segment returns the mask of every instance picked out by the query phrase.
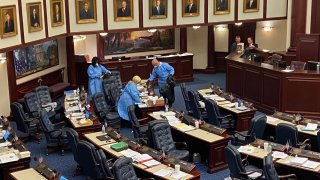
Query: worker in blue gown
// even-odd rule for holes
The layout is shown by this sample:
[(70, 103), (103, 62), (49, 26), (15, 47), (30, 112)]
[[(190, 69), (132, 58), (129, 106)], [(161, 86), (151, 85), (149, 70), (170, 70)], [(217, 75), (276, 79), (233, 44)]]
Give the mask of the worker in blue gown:
[[(174, 74), (174, 69), (172, 66), (165, 62), (162, 62), (158, 61), (156, 58), (152, 60), (152, 64), (154, 68), (153, 69), (150, 78), (148, 79), (148, 83), (152, 81), (156, 78), (158, 78), (158, 82), (160, 94), (166, 99), (168, 99), (165, 101), (168, 101), (170, 107), (171, 107), (174, 101), (174, 87), (170, 86), (171, 87), (168, 87), (167, 80), (170, 75), (173, 76)], [(164, 89), (169, 89), (170, 92), (169, 92), (165, 94), (170, 94), (171, 97), (167, 97), (169, 96), (162, 93)]]
[(141, 81), (141, 78), (138, 76), (134, 76), (132, 79), (132, 81), (129, 81), (123, 90), (118, 102), (117, 109), (119, 116), (123, 119), (129, 121), (128, 110), (127, 111), (128, 106), (133, 105), (136, 103), (141, 103), (140, 94), (137, 88), (137, 83), (138, 85)]
[(90, 102), (94, 94), (99, 92), (103, 92), (103, 77), (108, 74), (111, 74), (111, 72), (104, 67), (105, 66), (100, 65), (100, 59), (97, 57), (93, 57), (92, 60), (92, 64), (88, 67), (87, 71), (88, 77), (88, 102)]

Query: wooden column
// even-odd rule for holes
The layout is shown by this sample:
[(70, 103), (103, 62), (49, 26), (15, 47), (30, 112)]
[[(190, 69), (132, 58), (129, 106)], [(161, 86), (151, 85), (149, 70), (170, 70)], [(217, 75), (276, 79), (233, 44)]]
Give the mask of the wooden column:
[(187, 51), (187, 28), (180, 28), (180, 53), (188, 52)]
[(68, 77), (68, 81), (71, 85), (72, 86), (76, 86), (77, 84), (76, 70), (75, 55), (74, 47), (73, 36), (69, 36), (66, 38), (67, 52), (67, 61)]
[(207, 65), (206, 72), (209, 73), (214, 73), (216, 72), (215, 63), (215, 42), (214, 31), (214, 27), (215, 26), (212, 25), (208, 26), (208, 48), (207, 53), (208, 51), (207, 58)]
[(7, 63), (7, 71), (8, 81), (9, 91), (10, 101), (11, 103), (18, 100), (18, 98), (17, 93), (13, 93), (17, 91), (14, 90), (17, 89), (16, 78), (15, 67), (14, 62), (13, 51), (10, 51), (6, 53)]
[(292, 6), (291, 25), (291, 31), (290, 46), (288, 49), (289, 52), (296, 52), (296, 34), (299, 33), (305, 33), (306, 31), (306, 24), (307, 6), (307, 0), (292, 0)]
[(100, 36), (100, 35), (98, 32), (96, 36), (97, 42), (97, 56), (102, 60), (104, 60), (104, 41), (105, 37)]
[(312, 2), (312, 6), (311, 23), (311, 33), (320, 33), (320, 1), (316, 0), (313, 0)]

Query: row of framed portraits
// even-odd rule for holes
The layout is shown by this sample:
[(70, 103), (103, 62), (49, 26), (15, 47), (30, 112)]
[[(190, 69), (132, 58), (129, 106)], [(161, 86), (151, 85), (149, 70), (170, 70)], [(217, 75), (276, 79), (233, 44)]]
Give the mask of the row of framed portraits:
[[(0, 18), (1, 38), (11, 37), (17, 35), (17, 12), (16, 5), (11, 5), (9, 6), (4, 6), (0, 7)], [(78, 24), (89, 23), (93, 23), (97, 22), (97, 13), (96, 0), (75, 0), (76, 12), (76, 21)], [(42, 14), (42, 3), (40, 0), (39, 2), (27, 3), (26, 8), (28, 23), (28, 29), (29, 33), (39, 31), (43, 29)], [(113, 0), (114, 7), (113, 8), (115, 21), (129, 21), (134, 19), (133, 14), (133, 0)], [(50, 0), (50, 4), (51, 26), (54, 27), (64, 25), (64, 5), (63, 0)], [(168, 4), (168, 0), (149, 0), (149, 19), (163, 19), (167, 18)], [(182, 0), (182, 17), (190, 17), (199, 16), (200, 12), (200, 0)], [(230, 0), (213, 0), (214, 15), (230, 14)], [(243, 9), (243, 13), (255, 12), (259, 11), (259, 0), (244, 0)]]

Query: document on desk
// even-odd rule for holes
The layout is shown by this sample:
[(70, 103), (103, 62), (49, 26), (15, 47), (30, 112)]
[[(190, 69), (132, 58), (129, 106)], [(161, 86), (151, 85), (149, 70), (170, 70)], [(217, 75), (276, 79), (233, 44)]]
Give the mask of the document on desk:
[(12, 143), (7, 141), (6, 142), (0, 143), (0, 147), (7, 147), (12, 145)]
[(176, 113), (171, 111), (167, 111), (169, 112), (163, 112), (159, 115), (166, 116), (175, 116)]
[(142, 163), (144, 165), (148, 167), (156, 166), (157, 165), (162, 164), (160, 162), (153, 159), (152, 160), (146, 161)]
[(279, 159), (283, 159), (287, 157), (288, 155), (286, 153), (278, 151), (273, 151), (272, 156), (274, 157), (272, 158)]
[(297, 165), (301, 165), (305, 163), (308, 159), (308, 158), (299, 157), (296, 157), (292, 158), (289, 162), (289, 163)]
[(164, 117), (169, 121), (179, 121), (179, 119), (174, 116), (176, 115), (169, 115)]
[(303, 167), (312, 169), (316, 169), (320, 164), (319, 162), (317, 162), (308, 160), (301, 166)]
[(248, 178), (255, 179), (259, 178), (262, 174), (257, 172), (256, 172), (253, 173), (248, 175), (250, 177)]
[(153, 159), (150, 155), (146, 154), (139, 154), (141, 155), (137, 155), (133, 157), (133, 159), (139, 162), (145, 162)]
[(267, 122), (274, 122), (278, 121), (278, 119), (270, 116), (267, 116)]
[(176, 172), (173, 172), (171, 175), (172, 178), (176, 179), (180, 179), (188, 175), (187, 173), (180, 171)]
[(140, 108), (146, 108), (147, 106), (147, 104), (143, 103), (139, 103), (138, 106)]
[(162, 169), (160, 170), (155, 172), (154, 174), (161, 177), (164, 177), (172, 173), (173, 171), (174, 170), (166, 169)]
[(307, 126), (305, 126), (301, 127), (301, 130), (304, 131), (315, 131), (317, 129), (318, 125), (313, 123), (308, 123)]
[(244, 153), (251, 153), (255, 152), (255, 149), (257, 148), (250, 146), (240, 146), (238, 149), (239, 152)]
[(140, 156), (141, 154), (137, 152), (130, 149), (125, 149), (127, 150), (120, 151), (121, 154), (127, 157), (130, 157), (131, 158), (135, 156)]
[(209, 99), (214, 98), (219, 96), (215, 94), (211, 94), (209, 95), (206, 94), (202, 96), (204, 97), (202, 98)]
[(0, 156), (0, 164), (6, 163), (9, 162), (18, 161), (19, 160), (18, 156), (13, 153), (8, 153), (10, 154), (7, 154)]

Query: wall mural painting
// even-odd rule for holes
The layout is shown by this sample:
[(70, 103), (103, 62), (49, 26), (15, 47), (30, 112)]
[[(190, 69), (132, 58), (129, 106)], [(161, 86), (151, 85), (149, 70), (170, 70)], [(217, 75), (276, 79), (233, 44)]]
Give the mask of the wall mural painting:
[(104, 51), (105, 55), (121, 54), (130, 53), (163, 50), (174, 49), (175, 47), (174, 29), (158, 29), (154, 31), (136, 31), (128, 32), (108, 33), (104, 40), (105, 46)]
[(31, 46), (25, 48), (19, 49), (14, 50), (14, 58), (15, 70), (17, 79), (42, 70), (55, 66), (59, 64), (58, 42), (57, 40), (53, 40), (44, 43)]

